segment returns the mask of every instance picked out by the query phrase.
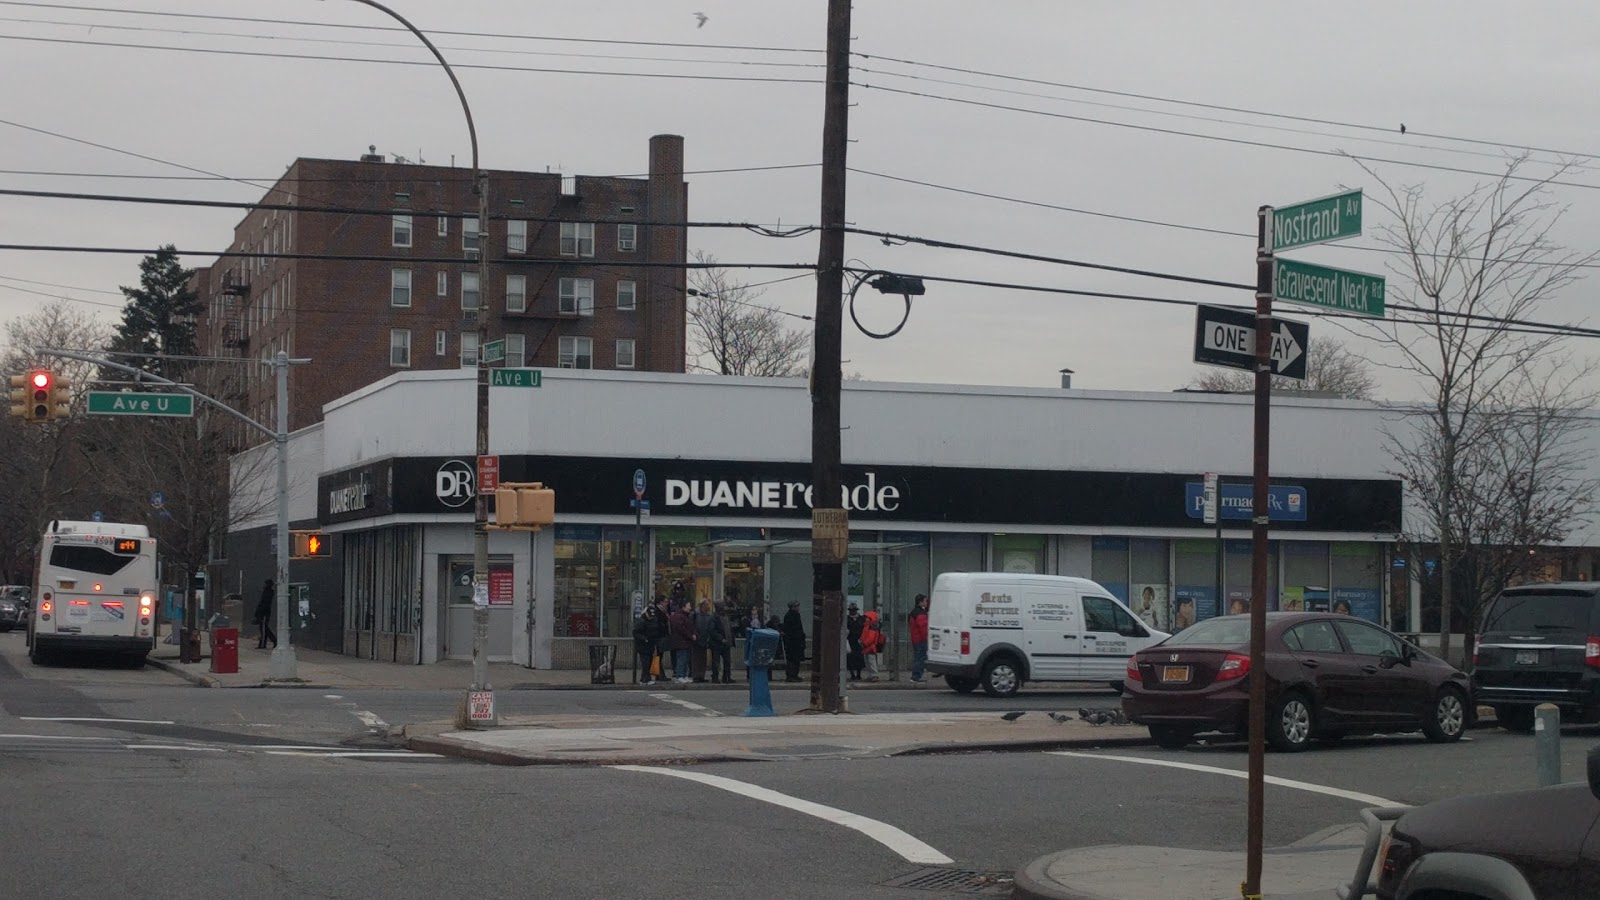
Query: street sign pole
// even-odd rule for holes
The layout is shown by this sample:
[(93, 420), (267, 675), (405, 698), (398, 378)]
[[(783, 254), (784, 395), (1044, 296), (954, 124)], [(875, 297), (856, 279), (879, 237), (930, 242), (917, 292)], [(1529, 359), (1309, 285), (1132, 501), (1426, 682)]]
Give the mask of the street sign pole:
[[(646, 492), (647, 482), (645, 472), (641, 469), (636, 469), (632, 480), (635, 514), (635, 590), (640, 591), (646, 590), (646, 563), (642, 530), (643, 499)], [(650, 673), (646, 671), (643, 675), (647, 679)], [(648, 595), (645, 602), (649, 602)]]
[(1260, 900), (1264, 829), (1265, 646), (1269, 504), (1269, 463), (1272, 305), (1274, 268), (1273, 245), (1273, 207), (1264, 205), (1258, 209), (1258, 233), (1255, 348), (1256, 364), (1253, 471), (1251, 596), (1250, 600), (1249, 751), (1247, 790), (1247, 872), (1242, 892), (1246, 900)]

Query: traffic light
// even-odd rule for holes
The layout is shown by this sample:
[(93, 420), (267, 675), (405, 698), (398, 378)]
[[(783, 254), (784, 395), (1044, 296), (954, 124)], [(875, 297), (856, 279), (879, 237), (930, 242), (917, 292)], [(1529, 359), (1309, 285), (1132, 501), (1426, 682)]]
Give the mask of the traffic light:
[(54, 377), (51, 390), (49, 419), (53, 420), (70, 416), (71, 412), (72, 392), (72, 385), (66, 378)]
[(9, 379), (10, 385), (10, 414), (18, 418), (29, 419), (28, 394), (28, 377), (24, 375), (10, 375)]
[(39, 423), (53, 420), (56, 416), (55, 390), (57, 381), (53, 373), (46, 369), (30, 370), (26, 375), (10, 375), (11, 415), (21, 418), (30, 423)]
[(555, 491), (538, 482), (526, 483), (500, 482), (495, 493), (495, 523), (490, 527), (501, 530), (517, 530), (536, 531), (554, 523)]
[(315, 531), (293, 531), (291, 535), (291, 557), (296, 559), (323, 558), (331, 556), (331, 546), (327, 538), (323, 533)]

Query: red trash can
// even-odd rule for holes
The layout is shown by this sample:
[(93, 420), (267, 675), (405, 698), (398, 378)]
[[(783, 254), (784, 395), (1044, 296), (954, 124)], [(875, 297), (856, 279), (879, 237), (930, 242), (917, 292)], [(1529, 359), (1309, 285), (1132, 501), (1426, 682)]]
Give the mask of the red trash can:
[(231, 627), (214, 627), (211, 631), (212, 650), (210, 672), (224, 674), (238, 673), (239, 629)]

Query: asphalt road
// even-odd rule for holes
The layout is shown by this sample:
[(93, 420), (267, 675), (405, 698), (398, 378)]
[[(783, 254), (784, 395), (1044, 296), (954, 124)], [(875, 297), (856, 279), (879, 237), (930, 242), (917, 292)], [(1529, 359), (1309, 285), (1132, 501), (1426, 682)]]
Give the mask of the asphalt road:
[[(1082, 754), (982, 753), (866, 760), (741, 763), (646, 771), (605, 768), (502, 768), (406, 753), (384, 741), (388, 726), (449, 714), (456, 692), (198, 689), (156, 670), (30, 667), (9, 635), (0, 635), (0, 833), (10, 836), (4, 863), (7, 897), (308, 897), (479, 896), (925, 897), (951, 894), (884, 886), (925, 866), (917, 854), (935, 852), (957, 869), (1006, 874), (1056, 849), (1111, 843), (1237, 850), (1244, 834), (1244, 745), (1234, 743), (1169, 752), (1148, 748)], [(1303, 784), (1267, 787), (1267, 843), (1283, 845), (1355, 820), (1365, 795), (1409, 803), (1533, 783), (1532, 738), (1490, 729), (1452, 746), (1431, 746), (1417, 737), (1353, 739), (1298, 755), (1268, 755), (1268, 772)], [(640, 690), (504, 692), (507, 711), (696, 715)], [(856, 692), (852, 703), (871, 710), (997, 708), (991, 700), (931, 690)], [(1039, 693), (1006, 703), (1007, 708), (1070, 709), (1112, 697)], [(1588, 728), (1563, 735), (1567, 779), (1582, 779), (1583, 753), (1600, 735)], [(677, 692), (718, 711), (737, 712), (745, 697), (737, 690)], [(873, 838), (806, 804), (866, 818), (882, 827)], [(683, 776), (730, 779), (709, 785)]]

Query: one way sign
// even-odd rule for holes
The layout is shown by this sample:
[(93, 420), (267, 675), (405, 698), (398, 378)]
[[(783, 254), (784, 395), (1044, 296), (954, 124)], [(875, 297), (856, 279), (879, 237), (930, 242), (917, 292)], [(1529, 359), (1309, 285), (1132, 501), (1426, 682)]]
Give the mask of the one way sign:
[[(1248, 310), (1200, 305), (1197, 309), (1197, 317), (1194, 361), (1199, 363), (1248, 370), (1254, 369), (1255, 314)], [(1273, 374), (1297, 380), (1305, 380), (1307, 355), (1309, 348), (1309, 324), (1273, 317), (1271, 354)]]

